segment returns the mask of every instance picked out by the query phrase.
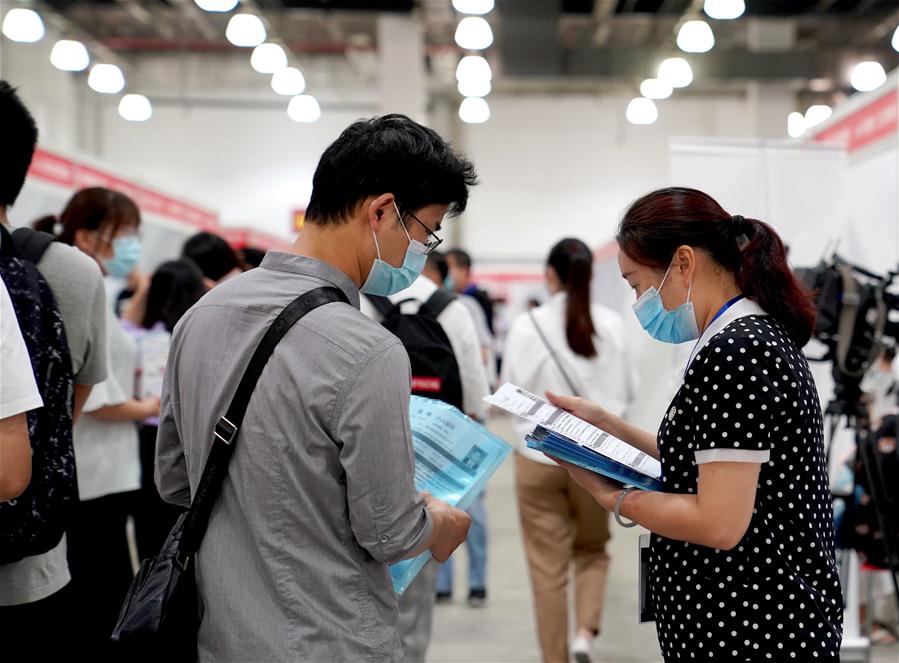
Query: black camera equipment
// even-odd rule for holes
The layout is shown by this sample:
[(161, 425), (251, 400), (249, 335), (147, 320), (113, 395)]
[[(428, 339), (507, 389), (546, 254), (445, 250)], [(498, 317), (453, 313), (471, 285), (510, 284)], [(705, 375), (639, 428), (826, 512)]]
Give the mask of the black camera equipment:
[(806, 284), (814, 295), (817, 312), (814, 336), (827, 349), (822, 357), (809, 357), (810, 361), (829, 361), (833, 363), (834, 394), (825, 411), (829, 429), (827, 454), (828, 462), (835, 433), (844, 417), (847, 427), (854, 429), (857, 453), (857, 465), (863, 469), (866, 488), (874, 505), (877, 523), (882, 535), (884, 559), (891, 573), (895, 598), (899, 609), (899, 551), (897, 547), (899, 523), (899, 504), (894, 502), (886, 484), (876, 451), (868, 410), (863, 398), (861, 383), (870, 366), (879, 358), (886, 344), (899, 341), (899, 295), (890, 289), (899, 273), (899, 268), (883, 277), (835, 256), (813, 268), (797, 269), (796, 273)]

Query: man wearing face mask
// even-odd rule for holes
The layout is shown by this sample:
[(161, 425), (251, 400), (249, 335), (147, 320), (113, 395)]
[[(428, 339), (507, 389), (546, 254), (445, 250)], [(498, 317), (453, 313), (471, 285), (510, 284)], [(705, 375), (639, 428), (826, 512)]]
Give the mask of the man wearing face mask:
[(399, 114), (354, 123), (323, 153), (315, 173), (306, 224), (290, 252), (268, 252), (260, 267), (217, 286), (184, 316), (174, 333), (166, 375), (157, 448), (156, 484), (165, 500), (188, 507), (210, 448), (213, 425), (225, 411), (252, 353), (272, 321), (296, 296), (324, 286), (338, 289), (346, 300), (314, 308), (288, 331), (269, 360), (252, 395), (223, 486), (195, 561), (203, 618), (198, 637), (199, 660), (402, 661), (396, 602), (387, 565), (428, 550), (442, 563), (465, 538), (470, 521), (468, 515), (415, 490), (409, 414), (410, 376), (408, 357), (399, 340), (359, 311), (360, 292), (387, 297), (409, 286), (418, 276), (445, 215), (463, 212), (475, 174), (472, 165), (452, 151), (436, 133)]

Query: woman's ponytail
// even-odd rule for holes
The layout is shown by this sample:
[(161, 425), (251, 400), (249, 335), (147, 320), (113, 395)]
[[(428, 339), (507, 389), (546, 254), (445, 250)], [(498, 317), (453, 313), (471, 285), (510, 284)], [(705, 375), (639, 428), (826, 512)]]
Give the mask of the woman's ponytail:
[(45, 232), (51, 234), (56, 235), (56, 226), (59, 221), (55, 215), (47, 215), (38, 219), (31, 224), (32, 229), (36, 231)]
[(785, 246), (779, 236), (770, 225), (759, 220), (734, 217), (734, 221), (739, 263), (735, 273), (736, 282), (743, 294), (755, 301), (785, 327), (790, 336), (799, 347), (804, 346), (812, 336), (815, 320), (815, 311), (810, 294), (800, 284), (788, 264)]
[(555, 270), (567, 293), (566, 322), (566, 336), (569, 347), (575, 354), (589, 358), (595, 357), (597, 353), (594, 338), (596, 332), (591, 313), (590, 287), (592, 279), (593, 254), (583, 241), (568, 238), (562, 240), (552, 248), (547, 262)]

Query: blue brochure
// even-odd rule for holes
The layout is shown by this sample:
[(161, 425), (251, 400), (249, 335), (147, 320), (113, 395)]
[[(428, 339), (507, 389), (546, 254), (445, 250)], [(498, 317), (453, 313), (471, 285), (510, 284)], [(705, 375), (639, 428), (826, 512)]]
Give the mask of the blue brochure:
[(512, 384), (507, 383), (485, 401), (536, 424), (536, 428), (526, 439), (528, 447), (548, 454), (625, 484), (647, 490), (662, 491), (661, 466), (659, 461), (596, 427), (550, 404), (543, 399)]
[[(488, 481), (512, 450), (510, 445), (452, 406), (440, 401), (412, 396), (410, 413), (415, 463), (415, 485), (418, 490), (429, 492), (436, 498), (465, 511), (484, 489)], [(431, 557), (428, 551), (417, 557), (391, 565), (390, 572), (396, 594), (402, 594)]]

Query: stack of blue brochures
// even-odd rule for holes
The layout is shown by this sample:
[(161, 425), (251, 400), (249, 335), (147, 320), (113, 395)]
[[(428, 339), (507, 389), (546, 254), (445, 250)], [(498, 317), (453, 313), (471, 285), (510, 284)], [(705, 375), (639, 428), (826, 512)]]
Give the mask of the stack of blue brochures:
[[(510, 445), (452, 406), (436, 400), (412, 396), (410, 406), (410, 414), (415, 464), (415, 485), (418, 490), (428, 492), (436, 498), (462, 510), (467, 510), (484, 489), (487, 483), (512, 450)], [(389, 566), (395, 592), (401, 595), (420, 571), (431, 559), (430, 551), (413, 558)]]
[[(530, 436), (526, 438), (528, 447), (610, 478), (623, 484), (653, 491), (662, 491), (661, 481), (577, 443), (562, 435), (538, 425)], [(634, 464), (641, 462), (639, 456)]]

